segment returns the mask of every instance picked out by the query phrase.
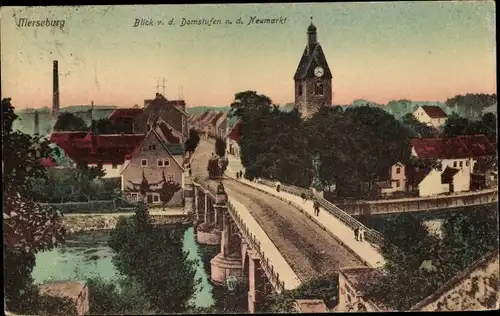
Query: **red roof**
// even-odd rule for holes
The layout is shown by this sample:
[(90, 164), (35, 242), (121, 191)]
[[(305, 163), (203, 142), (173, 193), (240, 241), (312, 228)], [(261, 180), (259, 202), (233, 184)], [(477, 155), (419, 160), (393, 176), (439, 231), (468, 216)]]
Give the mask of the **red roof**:
[(128, 108), (124, 109), (117, 109), (112, 112), (109, 117), (110, 120), (115, 120), (125, 118), (133, 118), (137, 115), (142, 112), (142, 109), (140, 108)]
[(411, 144), (417, 155), (420, 158), (449, 159), (481, 157), (482, 156), (493, 155), (497, 152), (494, 147), (484, 135), (467, 135), (453, 138), (432, 138), (412, 139)]
[(424, 111), (426, 112), (429, 117), (434, 118), (446, 118), (447, 116), (445, 112), (438, 106), (421, 106)]
[(241, 139), (242, 129), (242, 121), (240, 120), (239, 119), (231, 129), (228, 135), (229, 138), (235, 141), (239, 141), (240, 137)]
[(49, 158), (41, 158), (40, 161), (40, 163), (44, 166), (48, 168), (52, 167), (56, 167), (57, 165), (54, 160), (55, 159)]
[(130, 154), (144, 138), (144, 134), (103, 135), (95, 135), (91, 133), (67, 133), (62, 132), (51, 134), (51, 141), (59, 146), (74, 162), (91, 163), (116, 164), (123, 163), (126, 155)]

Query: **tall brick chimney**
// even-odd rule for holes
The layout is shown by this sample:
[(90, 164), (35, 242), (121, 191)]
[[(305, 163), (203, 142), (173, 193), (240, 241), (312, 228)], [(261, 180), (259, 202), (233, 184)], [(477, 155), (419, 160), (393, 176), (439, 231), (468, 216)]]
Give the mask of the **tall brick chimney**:
[(40, 135), (39, 122), (39, 112), (36, 110), (35, 109), (34, 116), (34, 133)]
[(60, 107), (59, 100), (59, 92), (58, 61), (56, 60), (54, 61), (53, 62), (53, 97), (52, 112), (52, 116), (53, 120), (57, 120), (57, 118), (59, 114)]

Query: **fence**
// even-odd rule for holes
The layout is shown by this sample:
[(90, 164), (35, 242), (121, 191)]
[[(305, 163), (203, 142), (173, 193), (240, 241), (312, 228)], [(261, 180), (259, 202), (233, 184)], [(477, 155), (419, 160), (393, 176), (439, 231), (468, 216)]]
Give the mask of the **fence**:
[(123, 199), (119, 198), (116, 198), (112, 200), (105, 200), (82, 202), (51, 203), (40, 203), (40, 205), (54, 208), (58, 210), (63, 214), (78, 213), (111, 213), (118, 212), (129, 211), (133, 210), (134, 206), (133, 204)]
[[(261, 265), (269, 280), (278, 293), (282, 292), (284, 289), (284, 281), (280, 281), (279, 274), (274, 268), (274, 267), (269, 261), (265, 254), (261, 249), (261, 244), (259, 240), (250, 232), (247, 226), (241, 218), (239, 214), (236, 210), (234, 206), (228, 200), (228, 210), (235, 223), (246, 240), (250, 245), (254, 249), (255, 249), (261, 261)], [(216, 193), (216, 189), (208, 183), (202, 180), (197, 183), (206, 189), (210, 192), (212, 197), (215, 197)]]
[[(368, 228), (360, 222), (333, 204), (322, 197), (316, 196), (317, 199), (321, 207), (334, 216), (347, 226), (354, 230), (356, 227), (360, 227), (364, 228), (365, 232), (365, 239), (375, 246), (379, 248), (384, 244), (384, 238), (380, 232)], [(294, 195), (299, 196), (303, 193), (308, 194), (312, 191), (302, 188), (291, 185), (285, 185), (281, 184), (280, 190), (288, 193)], [(260, 182), (265, 185), (271, 187), (275, 188), (275, 183), (269, 180), (265, 179), (261, 179)]]

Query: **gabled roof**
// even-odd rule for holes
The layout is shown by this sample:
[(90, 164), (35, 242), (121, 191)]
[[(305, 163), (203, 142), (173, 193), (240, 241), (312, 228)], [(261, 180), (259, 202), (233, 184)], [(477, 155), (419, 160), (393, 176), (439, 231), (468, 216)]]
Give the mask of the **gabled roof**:
[(421, 107), (426, 113), (429, 117), (434, 118), (446, 118), (447, 116), (446, 114), (441, 107), (437, 106), (421, 106)]
[(317, 66), (321, 66), (324, 70), (323, 79), (332, 79), (332, 74), (330, 70), (325, 56), (319, 43), (317, 43), (311, 47), (309, 54), (307, 45), (298, 66), (298, 67), (294, 76), (294, 80), (302, 80), (308, 77), (314, 77), (314, 70)]
[(162, 140), (169, 144), (181, 144), (182, 134), (177, 131), (173, 128), (166, 122), (163, 119), (159, 118), (157, 124), (158, 122), (158, 127), (156, 131), (162, 138)]
[(150, 100), (145, 100), (148, 101), (146, 108), (150, 107), (159, 106), (163, 106), (165, 105), (170, 106), (176, 109), (180, 112), (186, 117), (189, 117), (189, 114), (178, 106), (182, 100), (178, 100), (170, 101), (165, 98), (162, 94), (158, 93), (157, 92), (155, 99), (154, 99), (149, 102)]
[(210, 123), (212, 126), (216, 126), (216, 124), (219, 118), (223, 116), (224, 113), (222, 112), (217, 112), (215, 116), (214, 116), (210, 122)]
[(240, 120), (238, 120), (231, 128), (226, 136), (235, 141), (239, 141), (240, 137), (241, 139), (242, 131), (242, 121)]
[(123, 109), (117, 109), (112, 112), (109, 117), (110, 120), (115, 120), (123, 118), (133, 118), (137, 115), (142, 112), (142, 109), (140, 108), (127, 108)]
[(497, 149), (491, 142), (486, 135), (478, 134), (480, 135), (462, 135), (457, 137), (472, 153), (474, 157), (494, 155), (497, 153)]
[(468, 135), (451, 138), (417, 138), (411, 140), (411, 145), (415, 151), (418, 158), (449, 159), (470, 158), (492, 155), (496, 154), (496, 150), (486, 136), (479, 134), (481, 135)]
[(447, 166), (441, 175), (441, 182), (442, 184), (451, 183), (453, 182), (453, 178), (460, 170), (461, 169), (453, 168)]
[(204, 124), (210, 124), (213, 119), (217, 114), (218, 112), (213, 110), (209, 110), (206, 116), (203, 118), (201, 123)]
[(178, 144), (176, 144), (172, 147), (169, 149), (168, 145), (164, 142), (158, 132), (156, 132), (155, 128), (151, 128), (146, 135), (142, 140), (136, 147), (130, 156), (126, 161), (124, 165), (124, 166), (120, 172), (120, 175), (127, 168), (134, 157), (141, 149), (142, 148), (142, 144), (146, 141), (151, 134), (155, 136), (159, 141), (162, 146), (166, 151), (172, 158), (181, 169), (184, 173), (185, 170), (181, 164), (172, 156), (176, 155), (177, 154), (173, 154), (170, 150), (171, 149), (176, 151)]
[(217, 120), (215, 124), (215, 126), (218, 128), (222, 123), (223, 125), (223, 123), (226, 119), (227, 121), (228, 113), (224, 112), (222, 114)]

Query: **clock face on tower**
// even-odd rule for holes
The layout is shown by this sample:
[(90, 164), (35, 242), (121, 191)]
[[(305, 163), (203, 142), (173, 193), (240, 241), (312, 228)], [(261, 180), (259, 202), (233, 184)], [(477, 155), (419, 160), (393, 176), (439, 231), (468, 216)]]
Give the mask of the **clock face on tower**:
[(317, 66), (314, 70), (314, 73), (316, 77), (322, 77), (324, 73), (324, 72), (323, 68), (318, 66), (318, 68)]

